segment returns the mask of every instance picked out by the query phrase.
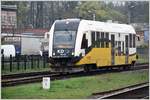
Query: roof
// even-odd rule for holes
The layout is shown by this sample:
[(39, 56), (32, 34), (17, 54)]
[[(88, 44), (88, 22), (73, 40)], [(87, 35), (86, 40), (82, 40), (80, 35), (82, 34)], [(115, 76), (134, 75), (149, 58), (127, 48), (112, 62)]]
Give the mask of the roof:
[(48, 32), (50, 30), (46, 29), (13, 29), (15, 30), (9, 29), (3, 29), (3, 31), (1, 32), (5, 33), (9, 33), (7, 34), (15, 32), (15, 34), (25, 34), (37, 36), (44, 36), (45, 32)]
[(50, 30), (44, 29), (26, 29), (21, 33), (26, 34), (24, 33), (29, 33), (30, 34), (31, 32), (31, 35), (41, 36), (45, 34), (45, 33), (49, 31)]
[(17, 6), (15, 5), (1, 5), (1, 9), (4, 10), (18, 11), (17, 10)]
[(87, 24), (90, 28), (90, 30), (97, 31), (106, 32), (110, 32), (114, 33), (112, 32), (119, 33), (131, 33), (135, 34), (136, 33), (134, 29), (131, 25), (123, 24), (114, 23), (104, 22), (94, 21), (86, 20), (82, 20), (82, 22), (87, 23)]

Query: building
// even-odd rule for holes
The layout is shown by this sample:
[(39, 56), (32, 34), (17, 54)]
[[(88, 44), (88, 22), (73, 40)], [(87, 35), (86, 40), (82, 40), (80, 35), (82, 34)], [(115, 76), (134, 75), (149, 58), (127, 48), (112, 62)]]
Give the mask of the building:
[(1, 35), (1, 39), (2, 45), (9, 44), (14, 45), (16, 50), (16, 53), (23, 55), (39, 55), (40, 53), (39, 51), (41, 50), (41, 46), (46, 32), (48, 32), (48, 30), (46, 29), (16, 29), (15, 32), (16, 34), (9, 33), (11, 34), (3, 33)]
[(136, 46), (147, 45), (148, 45), (149, 41), (149, 24), (147, 23), (132, 23), (131, 25), (135, 28), (136, 34)]
[(3, 29), (12, 29), (17, 28), (17, 6), (15, 5), (1, 5), (1, 27), (3, 32)]
[(140, 46), (144, 44), (145, 44), (144, 41), (144, 31), (136, 31), (136, 46)]

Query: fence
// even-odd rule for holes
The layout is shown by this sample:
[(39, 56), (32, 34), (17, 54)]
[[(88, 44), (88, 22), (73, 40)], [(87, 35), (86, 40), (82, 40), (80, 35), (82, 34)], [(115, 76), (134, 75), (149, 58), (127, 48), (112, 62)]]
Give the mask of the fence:
[(2, 71), (2, 74), (6, 74), (12, 72), (12, 73), (15, 72), (15, 73), (27, 71), (34, 71), (39, 70), (43, 69), (42, 70), (49, 67), (48, 64), (48, 58), (47, 56), (31, 55), (30, 56), (26, 55), (17, 55), (16, 57), (12, 57), (12, 55), (10, 55), (10, 57), (5, 58), (3, 54), (1, 60), (2, 63), (1, 64)]
[(137, 48), (138, 59), (137, 62), (140, 63), (145, 63), (149, 62), (149, 48)]

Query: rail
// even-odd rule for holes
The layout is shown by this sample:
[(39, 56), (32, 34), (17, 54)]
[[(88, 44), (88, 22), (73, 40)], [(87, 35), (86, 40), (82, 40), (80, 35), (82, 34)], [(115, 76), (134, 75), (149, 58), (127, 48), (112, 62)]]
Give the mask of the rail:
[[(118, 70), (114, 69), (110, 70), (102, 70), (98, 69), (100, 70), (96, 70), (88, 72), (80, 71), (68, 73), (53, 73), (46, 71), (47, 72), (42, 72), (26, 73), (17, 74), (7, 75), (2, 75), (2, 81), (1, 79), (2, 85), (2, 87), (10, 86), (14, 86), (20, 84), (30, 83), (34, 82), (38, 82), (42, 81), (42, 77), (47, 76), (47, 77), (51, 77), (51, 80), (60, 79), (75, 77), (88, 76), (100, 74), (111, 73), (113, 73), (125, 71), (131, 71), (129, 70)], [(135, 68), (130, 70), (138, 70), (147, 68), (147, 69), (149, 68), (147, 63), (145, 64), (136, 65), (136, 67), (133, 67)]]
[(146, 82), (138, 84), (125, 87), (114, 90), (107, 91), (98, 93), (93, 93), (92, 96), (93, 94), (93, 98), (104, 99), (136, 99), (149, 98), (149, 82)]

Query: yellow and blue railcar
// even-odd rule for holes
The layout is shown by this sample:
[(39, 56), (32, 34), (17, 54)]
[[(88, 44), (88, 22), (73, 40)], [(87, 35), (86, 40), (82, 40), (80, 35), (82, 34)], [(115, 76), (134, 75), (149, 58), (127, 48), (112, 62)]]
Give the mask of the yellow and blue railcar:
[(87, 66), (92, 67), (87, 65), (96, 65), (96, 68), (111, 66), (120, 65), (134, 64), (136, 61), (136, 56), (135, 37), (136, 33), (134, 29), (131, 25), (114, 23), (106, 22), (94, 21), (78, 19), (64, 19), (62, 20), (56, 20), (52, 26), (49, 32), (50, 37), (49, 40), (49, 60), (54, 69), (58, 69), (56, 68), (62, 69), (67, 68), (69, 69), (74, 68), (80, 66), (84, 66), (87, 70)]

